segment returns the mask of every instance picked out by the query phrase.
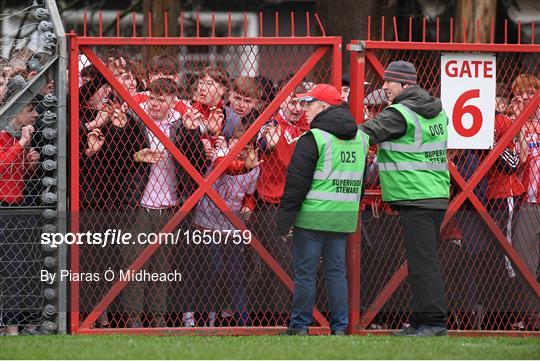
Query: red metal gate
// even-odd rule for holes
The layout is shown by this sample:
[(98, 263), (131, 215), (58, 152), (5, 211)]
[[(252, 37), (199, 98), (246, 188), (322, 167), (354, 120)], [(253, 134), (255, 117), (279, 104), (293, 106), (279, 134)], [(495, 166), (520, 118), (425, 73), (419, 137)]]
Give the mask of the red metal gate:
[[(295, 20), (291, 13), (291, 37), (279, 37), (277, 16), (274, 35), (264, 35), (261, 14), (257, 37), (247, 37), (248, 17), (244, 14), (240, 36), (233, 36), (234, 27), (228, 14), (227, 34), (217, 35), (213, 13), (208, 36), (201, 36), (200, 17), (196, 14), (195, 37), (184, 36), (184, 13), (180, 19), (181, 37), (151, 37), (151, 21), (148, 38), (139, 36), (133, 14), (133, 33), (122, 35), (118, 17), (115, 36), (102, 36), (103, 25), (100, 15), (99, 36), (86, 36), (86, 15), (83, 36), (70, 35), (70, 103), (71, 115), (70, 182), (71, 232), (104, 232), (108, 229), (139, 230), (147, 226), (147, 214), (140, 219), (141, 201), (134, 196), (138, 186), (125, 163), (139, 164), (144, 155), (129, 153), (126, 148), (140, 150), (148, 139), (163, 145), (158, 157), (170, 157), (179, 164), (182, 172), (178, 183), (182, 191), (192, 185), (192, 191), (170, 207), (160, 210), (155, 232), (181, 234), (184, 238), (175, 246), (151, 244), (127, 253), (121, 247), (74, 244), (71, 249), (71, 273), (98, 273), (100, 280), (71, 280), (71, 332), (88, 334), (118, 332), (151, 333), (256, 334), (282, 332), (286, 324), (289, 295), (282, 295), (293, 288), (286, 256), (289, 245), (269, 233), (252, 232), (249, 247), (217, 250), (202, 246), (188, 248), (186, 239), (202, 229), (193, 226), (194, 210), (202, 202), (213, 203), (236, 230), (246, 231), (251, 227), (268, 230), (273, 220), (262, 214), (260, 198), (248, 223), (227, 205), (229, 195), (218, 194), (217, 183), (265, 123), (291, 101), (289, 95), (305, 82), (341, 84), (341, 38), (326, 36), (317, 15), (316, 20), (322, 36), (311, 36), (310, 15), (306, 14), (306, 36), (295, 34)], [(259, 83), (261, 93), (258, 102), (266, 102), (244, 133), (217, 164), (205, 173), (198, 169), (197, 159), (188, 159), (186, 152), (194, 143), (184, 148), (166, 135), (147, 113), (148, 97), (167, 98), (167, 92), (157, 89), (138, 93), (127, 86), (131, 76), (148, 88), (166, 85), (167, 80), (155, 83), (139, 74), (152, 72), (155, 65), (163, 77), (175, 77), (181, 83), (174, 106), (180, 113), (194, 106), (188, 89), (190, 85), (198, 86), (196, 78), (208, 65), (219, 65), (233, 75), (264, 75), (266, 79)], [(146, 282), (130, 293), (125, 290), (131, 286), (126, 278), (110, 280), (104, 274), (112, 270), (117, 277), (120, 270), (136, 272), (147, 266), (160, 272), (172, 271), (175, 265), (184, 272), (181, 283), (171, 283), (164, 289), (152, 282)], [(319, 298), (314, 316), (318, 325), (312, 332), (328, 333), (328, 321), (323, 312), (325, 300)], [(183, 69), (177, 68), (165, 59), (151, 60), (147, 53), (170, 54)], [(218, 305), (209, 301), (209, 306), (198, 306), (201, 298), (217, 296), (229, 299)], [(136, 139), (130, 124), (140, 118), (137, 126), (146, 136), (145, 140)], [(229, 273), (246, 273), (249, 280), (228, 279)], [(235, 305), (247, 292), (251, 305)], [(134, 301), (142, 291), (144, 303), (133, 306)], [(218, 322), (212, 327), (207, 327), (211, 317)], [(268, 86), (281, 80), (278, 89)], [(207, 51), (207, 55), (196, 55), (195, 51)], [(223, 288), (235, 284), (233, 292)], [(165, 313), (154, 310), (165, 305)], [(240, 255), (242, 261), (230, 261)]]
[[(417, 69), (419, 85), (435, 96), (440, 96), (440, 55), (444, 52), (485, 52), (497, 54), (497, 96), (514, 98), (512, 83), (520, 88), (532, 88), (527, 101), (511, 116), (512, 120), (504, 134), (498, 133), (495, 147), (489, 151), (462, 150), (451, 152), (452, 199), (443, 224), (439, 250), (450, 309), (449, 329), (473, 333), (481, 330), (509, 332), (515, 330), (527, 332), (538, 331), (540, 308), (540, 287), (538, 280), (538, 255), (540, 222), (536, 200), (529, 200), (527, 192), (519, 191), (513, 199), (517, 203), (505, 213), (509, 200), (493, 195), (494, 169), (501, 153), (508, 148), (516, 147), (512, 140), (521, 132), (538, 135), (538, 108), (540, 101), (539, 85), (530, 80), (538, 76), (540, 46), (534, 44), (534, 24), (530, 24), (532, 36), (530, 44), (521, 43), (519, 34), (517, 44), (504, 43), (495, 45), (493, 22), (491, 28), (491, 44), (456, 42), (452, 39), (453, 23), (441, 25), (449, 28), (450, 40), (439, 41), (440, 27), (438, 18), (436, 24), (436, 38), (433, 42), (426, 41), (426, 19), (423, 19), (423, 42), (412, 41), (412, 18), (408, 21), (408, 39), (400, 34), (394, 17), (394, 41), (384, 40), (384, 16), (381, 23), (382, 35), (381, 40), (354, 41), (347, 47), (351, 52), (351, 109), (359, 121), (364, 121), (364, 111), (376, 113), (385, 107), (381, 93), (371, 93), (382, 87), (384, 67), (393, 60), (405, 60), (414, 63)], [(353, 330), (357, 333), (376, 332), (399, 328), (408, 321), (410, 292), (406, 284), (407, 268), (402, 248), (398, 216), (380, 201), (380, 192), (376, 177), (366, 180), (368, 185), (362, 217), (362, 246), (358, 241), (355, 246), (357, 261), (354, 266), (362, 276), (351, 281), (359, 291), (351, 301)], [(537, 152), (537, 141), (529, 144), (529, 158), (522, 162), (514, 176), (507, 175), (500, 189), (514, 187), (508, 179), (523, 181), (524, 168), (537, 173), (525, 186), (529, 189), (537, 189), (540, 182), (539, 168), (532, 168), (532, 152)], [(514, 80), (521, 74), (529, 74), (530, 85)], [(519, 238), (527, 242), (518, 249), (511, 245)], [(510, 103), (500, 103), (502, 113), (510, 110)], [(369, 109), (363, 107), (363, 100), (369, 98)], [(371, 83), (365, 92), (364, 80)], [(481, 31), (477, 23), (476, 35)], [(371, 34), (371, 17), (368, 22)]]
[[(326, 37), (319, 21), (320, 37), (310, 36), (310, 16), (306, 16), (307, 36), (295, 35), (295, 20), (291, 14), (291, 37), (279, 37), (277, 28), (273, 36), (266, 36), (260, 15), (258, 36), (247, 37), (248, 17), (244, 15), (239, 37), (233, 36), (234, 25), (229, 14), (226, 34), (218, 37), (213, 15), (205, 37), (197, 14), (195, 21), (195, 37), (184, 37), (184, 18), (181, 14), (181, 37), (152, 37), (149, 24), (149, 37), (138, 37), (135, 15), (130, 35), (122, 35), (119, 19), (116, 24), (116, 36), (102, 36), (103, 22), (99, 23), (100, 37), (86, 36), (86, 21), (82, 37), (70, 35), (70, 109), (80, 109), (80, 113), (71, 111), (70, 187), (71, 231), (101, 233), (113, 228), (136, 232), (151, 230), (160, 233), (182, 232), (184, 239), (174, 246), (154, 244), (137, 248), (74, 244), (71, 253), (71, 273), (98, 273), (102, 279), (71, 280), (71, 330), (75, 333), (131, 332), (135, 333), (270, 334), (283, 331), (287, 322), (292, 282), (290, 276), (290, 245), (272, 234), (275, 205), (258, 198), (250, 220), (246, 222), (227, 203), (236, 194), (220, 193), (219, 187), (240, 155), (268, 120), (292, 104), (289, 96), (299, 86), (325, 82), (339, 86), (341, 81), (340, 37)], [(533, 331), (539, 311), (539, 285), (529, 265), (508, 242), (510, 231), (519, 218), (523, 224), (539, 224), (534, 212), (525, 213), (517, 206), (505, 217), (497, 200), (479, 196), (497, 159), (520, 130), (532, 132), (527, 127), (540, 99), (537, 91), (490, 152), (471, 151), (456, 153), (450, 168), (453, 180), (453, 196), (439, 249), (451, 312), (449, 326), (452, 330)], [(168, 137), (147, 114), (148, 97), (167, 94), (156, 88), (154, 94), (130, 88), (130, 76), (137, 78), (139, 88), (151, 89), (150, 72), (181, 82), (174, 108), (183, 113), (196, 102), (186, 101), (195, 93), (197, 76), (209, 65), (220, 65), (234, 75), (265, 75), (265, 81), (258, 80), (261, 92), (258, 101), (264, 104), (243, 134), (210, 170), (203, 171), (191, 152), (197, 146), (193, 140), (178, 143)], [(371, 178), (362, 215), (362, 233), (349, 238), (348, 253), (351, 332), (377, 332), (399, 328), (408, 318), (409, 289), (403, 284), (406, 274), (396, 215), (380, 202), (375, 178)], [(486, 52), (497, 53), (499, 90), (503, 96), (511, 93), (503, 84), (510, 85), (519, 73), (538, 74), (538, 46), (523, 44), (481, 44), (398, 41), (368, 41), (351, 43), (351, 109), (360, 122), (364, 117), (363, 99), (380, 84), (384, 66), (392, 60), (403, 59), (413, 61), (419, 70), (419, 84), (439, 96), (438, 67), (441, 51)], [(150, 223), (135, 192), (140, 186), (124, 163), (136, 163), (146, 156), (130, 150), (141, 150), (148, 139), (163, 146), (159, 154), (167, 154), (180, 165), (178, 183), (186, 195), (159, 212)], [(203, 247), (200, 232), (198, 247), (186, 243), (186, 238), (204, 230), (193, 225), (200, 204), (215, 205), (223, 220), (239, 231), (252, 230), (249, 246), (239, 249)], [(134, 288), (128, 280), (104, 280), (105, 271), (138, 271), (148, 266), (158, 272), (181, 268), (184, 276), (182, 283), (159, 288), (153, 281)], [(328, 333), (326, 300), (323, 292), (318, 292), (315, 333)], [(95, 99), (109, 101), (104, 114), (89, 106)], [(118, 113), (122, 103), (127, 104), (129, 119), (127, 127)], [(145, 141), (133, 136), (132, 122), (145, 134)], [(211, 313), (218, 319), (217, 327), (208, 327)], [(249, 103), (252, 97), (242, 94), (240, 103)], [(156, 60), (147, 54), (170, 54)], [(268, 81), (281, 81), (275, 90)], [(502, 226), (506, 218), (514, 219), (507, 227)], [(527, 203), (522, 196), (516, 198), (517, 204)], [(191, 315), (193, 324), (186, 323), (185, 315)], [(537, 254), (532, 241), (529, 254)], [(383, 107), (381, 103), (370, 110), (375, 112)], [(365, 79), (373, 84), (364, 88)], [(167, 80), (156, 85), (166, 87)], [(269, 173), (284, 171), (276, 168)]]

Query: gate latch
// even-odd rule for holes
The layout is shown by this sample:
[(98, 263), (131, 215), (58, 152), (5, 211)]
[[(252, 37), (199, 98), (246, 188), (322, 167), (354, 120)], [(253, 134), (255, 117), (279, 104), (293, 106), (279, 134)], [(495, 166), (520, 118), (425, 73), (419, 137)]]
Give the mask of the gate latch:
[(353, 52), (363, 52), (365, 49), (365, 44), (362, 42), (359, 43), (361, 44), (348, 44), (347, 46), (347, 50)]

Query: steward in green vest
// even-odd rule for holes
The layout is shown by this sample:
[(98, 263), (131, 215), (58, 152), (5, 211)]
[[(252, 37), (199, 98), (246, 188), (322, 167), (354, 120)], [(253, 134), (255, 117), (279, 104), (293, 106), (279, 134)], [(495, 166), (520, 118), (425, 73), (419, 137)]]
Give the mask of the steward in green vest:
[(358, 131), (355, 138), (351, 140), (342, 140), (327, 131), (315, 128), (310, 131), (316, 142), (319, 155), (310, 189), (296, 218), (294, 225), (299, 227), (316, 230), (351, 233), (356, 232), (360, 199), (361, 199), (362, 184), (369, 139), (365, 133)]
[[(379, 144), (376, 163), (379, 169), (382, 197), (395, 210), (399, 212), (402, 229), (402, 235), (409, 274), (409, 281), (412, 294), (411, 306), (413, 313), (408, 322), (412, 325), (400, 331), (399, 336), (447, 336), (446, 324), (448, 309), (437, 249), (437, 241), (448, 204), (450, 179), (448, 169), (447, 154), (448, 120), (442, 108), (441, 100), (429, 94), (417, 85), (417, 73), (413, 64), (405, 61), (393, 61), (385, 68), (383, 89), (391, 105), (383, 110), (373, 118), (364, 122), (359, 128), (369, 135), (370, 144)], [(399, 235), (395, 234), (393, 239), (386, 237), (375, 241), (385, 247), (384, 242), (398, 242)]]
[(276, 221), (277, 233), (283, 236), (288, 235), (292, 227), (294, 283), (294, 291), (291, 314), (291, 321), (287, 333), (293, 335), (304, 335), (313, 321), (313, 309), (315, 301), (316, 270), (322, 254), (331, 316), (330, 328), (332, 333), (338, 335), (346, 334), (348, 330), (348, 297), (345, 258), (347, 235), (356, 231), (359, 207), (362, 191), (362, 184), (369, 139), (367, 135), (358, 129), (354, 118), (346, 105), (341, 105), (341, 93), (333, 86), (326, 84), (318, 84), (306, 94), (297, 94), (298, 99), (305, 103), (306, 118), (310, 126), (310, 130), (298, 139), (287, 173), (284, 193), (281, 199)]
[(446, 155), (447, 147), (447, 118), (443, 110), (433, 118), (428, 119), (416, 113), (403, 104), (396, 104), (389, 107), (397, 110), (405, 120), (407, 129), (404, 135), (396, 139), (390, 139), (379, 144), (378, 148), (377, 157), (383, 201), (390, 202), (409, 200), (434, 199), (439, 198), (448, 199), (450, 180)]
[[(310, 130), (298, 139), (287, 174), (285, 187), (277, 217), (278, 233), (288, 234), (292, 226), (323, 231), (352, 233), (356, 231), (360, 199), (362, 194), (362, 186), (369, 141), (369, 137), (363, 131), (359, 131), (354, 118), (346, 105), (341, 105), (341, 100), (335, 99), (337, 106), (318, 100), (317, 96), (324, 99), (336, 88), (326, 84), (319, 84), (313, 89), (316, 96), (297, 97), (306, 104), (306, 116), (309, 122), (312, 115)], [(324, 104), (329, 107), (315, 109), (310, 115), (310, 106)]]

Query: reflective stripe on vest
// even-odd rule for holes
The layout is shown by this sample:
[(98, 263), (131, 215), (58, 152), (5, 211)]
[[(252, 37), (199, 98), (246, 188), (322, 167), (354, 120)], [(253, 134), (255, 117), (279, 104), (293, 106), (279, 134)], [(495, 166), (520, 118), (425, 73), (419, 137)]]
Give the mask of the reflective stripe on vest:
[(393, 143), (388, 141), (380, 143), (379, 146), (382, 149), (395, 151), (402, 152), (423, 152), (441, 150), (447, 150), (447, 141), (428, 144), (423, 144), (422, 137), (422, 128), (420, 122), (416, 113), (409, 108), (401, 104), (400, 104), (405, 111), (410, 115), (414, 122), (415, 126), (414, 143), (412, 144), (403, 144)]
[(316, 191), (310, 190), (305, 198), (311, 199), (327, 201), (351, 202), (359, 202), (361, 198), (360, 193), (352, 193), (348, 194), (336, 193), (332, 193)]
[(407, 123), (407, 130), (400, 138), (381, 143), (379, 147), (377, 161), (383, 201), (390, 202), (405, 200), (414, 200), (438, 198), (449, 198), (449, 191), (450, 179), (446, 154), (448, 120), (443, 111), (432, 118), (425, 118), (401, 104), (389, 106), (399, 111)]
[[(325, 151), (322, 171), (318, 170), (315, 171), (313, 178), (319, 180), (325, 180), (329, 178), (330, 174), (332, 175), (332, 179), (342, 180), (353, 179), (359, 179), (358, 176), (362, 177), (364, 172), (360, 173), (352, 171), (334, 171), (332, 174), (332, 142), (329, 132), (321, 131), (321, 134), (325, 142)], [(359, 136), (362, 143), (362, 147), (365, 155), (367, 153), (369, 145), (363, 136)]]
[(448, 171), (448, 163), (436, 163), (414, 162), (402, 162), (398, 163), (378, 163), (379, 171), (416, 171), (420, 170), (433, 171)]
[(354, 139), (346, 140), (340, 139), (329, 133), (320, 129), (312, 129), (311, 132), (316, 142), (319, 155), (310, 189), (305, 198), (294, 222), (295, 226), (315, 230), (349, 233), (355, 232), (357, 226), (359, 206), (361, 198), (362, 182), (369, 141), (369, 136), (358, 129)]

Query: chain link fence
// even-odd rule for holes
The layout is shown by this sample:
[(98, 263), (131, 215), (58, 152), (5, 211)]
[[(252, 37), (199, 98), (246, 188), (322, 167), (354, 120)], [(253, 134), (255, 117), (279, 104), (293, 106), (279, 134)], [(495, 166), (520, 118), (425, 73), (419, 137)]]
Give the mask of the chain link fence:
[[(295, 94), (305, 92), (316, 83), (335, 82), (335, 49), (339, 39), (333, 37), (277, 39), (234, 37), (229, 33), (227, 37), (187, 38), (113, 38), (85, 37), (75, 38), (78, 48), (71, 54), (80, 71), (71, 78), (71, 91), (78, 91), (79, 114), (72, 114), (72, 124), (78, 124), (78, 133), (72, 132), (72, 141), (78, 142), (78, 158), (73, 153), (71, 165), (80, 181), (71, 188), (78, 196), (71, 205), (78, 225), (72, 232), (103, 234), (109, 230), (118, 230), (131, 236), (129, 244), (103, 246), (84, 244), (77, 246), (79, 272), (111, 276), (98, 281), (81, 284), (73, 296), (81, 322), (75, 326), (81, 332), (105, 332), (109, 330), (128, 329), (138, 331), (170, 329), (225, 333), (261, 330), (281, 329), (287, 325), (291, 294), (291, 241), (284, 242), (275, 232), (275, 218), (295, 140), (309, 128), (301, 104), (294, 99)], [(320, 326), (325, 324), (326, 296), (321, 291), (317, 305)], [(170, 276), (165, 282), (153, 281), (145, 277), (151, 273)], [(166, 244), (153, 244), (159, 231)]]
[[(449, 150), (448, 158), (451, 163), (451, 201), (438, 243), (438, 248), (450, 311), (448, 327), (453, 330), (524, 331), (538, 331), (540, 327), (539, 271), (540, 245), (540, 216), (538, 202), (540, 175), (538, 145), (540, 115), (538, 103), (533, 100), (540, 90), (538, 49), (529, 44), (474, 44), (424, 43), (416, 47), (410, 40), (401, 42), (366, 41), (360, 53), (365, 60), (365, 69), (358, 70), (373, 88), (366, 91), (364, 99), (364, 120), (368, 121), (388, 105), (383, 89), (382, 70), (393, 60), (404, 60), (415, 64), (418, 75), (418, 84), (433, 96), (440, 97), (441, 54), (454, 52), (467, 53), (472, 51), (467, 46), (477, 46), (479, 51), (495, 54), (497, 74), (495, 121), (495, 145), (493, 150)], [(406, 271), (399, 214), (380, 201), (380, 187), (377, 174), (376, 147), (372, 147), (367, 181), (367, 196), (362, 216), (361, 277), (361, 318), (358, 329), (382, 330), (400, 328), (409, 323), (411, 291), (405, 281)], [(499, 151), (494, 150), (516, 122), (521, 122)], [(525, 118), (521, 116), (527, 106), (533, 106), (533, 111)], [(470, 184), (472, 193), (468, 198), (462, 194)], [(509, 254), (515, 250), (514, 258)]]
[(43, 282), (42, 275), (44, 270), (53, 273), (65, 267), (66, 251), (64, 247), (55, 249), (41, 244), (40, 239), (43, 232), (65, 232), (65, 157), (66, 135), (65, 129), (66, 59), (66, 49), (62, 26), (54, 2), (48, 1), (0, 16), (10, 30), (8, 34), (3, 34), (0, 64), (0, 217), (0, 327), (5, 334), (26, 334), (66, 332), (65, 314), (66, 289), (57, 282)]

